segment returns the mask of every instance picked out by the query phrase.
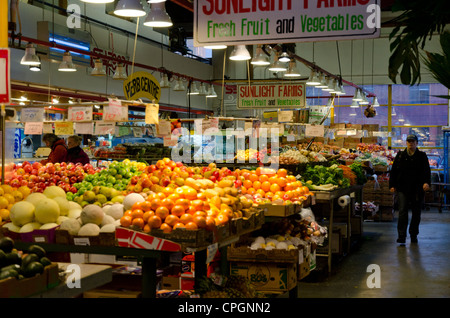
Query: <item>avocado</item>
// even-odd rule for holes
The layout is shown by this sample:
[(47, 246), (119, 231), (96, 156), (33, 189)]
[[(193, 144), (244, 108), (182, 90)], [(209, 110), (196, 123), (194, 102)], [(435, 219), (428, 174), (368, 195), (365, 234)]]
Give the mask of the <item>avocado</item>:
[(6, 266), (0, 269), (0, 271), (6, 271), (13, 270), (20, 271), (20, 265), (16, 264), (12, 264), (7, 266)]
[(16, 264), (21, 265), (22, 261), (22, 260), (20, 256), (17, 252), (9, 252), (11, 253), (7, 253), (6, 256), (7, 265), (14, 264)]
[(52, 264), (51, 260), (50, 259), (46, 257), (42, 257), (40, 260), (40, 262), (44, 267)]
[(25, 268), (28, 264), (32, 262), (36, 262), (40, 260), (40, 259), (37, 255), (33, 253), (34, 254), (29, 254), (25, 256), (22, 260), (22, 268)]
[(10, 253), (13, 250), (14, 246), (14, 242), (11, 238), (7, 237), (1, 237), (0, 240), (0, 250), (2, 250), (6, 253)]
[(11, 270), (4, 270), (0, 271), (0, 281), (4, 279), (6, 279), (12, 277), (18, 278), (19, 277), (19, 273), (18, 271), (14, 269), (9, 269)]
[(41, 246), (35, 245), (31, 245), (28, 249), (28, 253), (30, 254), (34, 253), (35, 254), (39, 257), (39, 259), (45, 256), (46, 256), (46, 252)]
[(44, 271), (44, 266), (39, 262), (30, 262), (26, 267), (22, 269), (22, 272), (23, 276), (27, 278), (32, 277), (38, 274), (42, 274)]
[(6, 254), (3, 250), (0, 249), (0, 269), (5, 266), (7, 265)]

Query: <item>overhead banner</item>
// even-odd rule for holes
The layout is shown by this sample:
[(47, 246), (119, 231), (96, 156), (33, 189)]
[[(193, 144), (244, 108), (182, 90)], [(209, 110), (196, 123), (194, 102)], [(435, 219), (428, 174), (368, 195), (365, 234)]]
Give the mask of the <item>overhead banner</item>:
[(135, 100), (143, 98), (147, 98), (152, 102), (158, 102), (160, 98), (161, 94), (161, 90), (159, 82), (152, 74), (143, 71), (139, 71), (132, 74), (123, 82), (123, 87), (125, 96), (127, 100)]
[(289, 109), (294, 108), (304, 108), (306, 105), (306, 94), (305, 83), (285, 84), (265, 83), (267, 84), (239, 85), (237, 87), (237, 108), (242, 109), (253, 109), (257, 108), (261, 109), (266, 108)]
[(379, 37), (381, 10), (379, 4), (381, 0), (196, 0), (194, 6), (194, 46), (221, 45), (284, 43), (323, 41)]

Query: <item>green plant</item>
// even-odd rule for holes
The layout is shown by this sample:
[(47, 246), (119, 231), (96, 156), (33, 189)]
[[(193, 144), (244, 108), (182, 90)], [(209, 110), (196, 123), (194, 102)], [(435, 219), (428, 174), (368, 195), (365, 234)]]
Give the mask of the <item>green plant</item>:
[[(425, 51), (426, 55), (423, 58), (424, 63), (430, 71), (435, 79), (449, 89), (450, 89), (450, 32), (446, 31), (440, 35), (440, 42), (442, 50), (442, 54)], [(449, 99), (449, 96), (438, 96), (445, 98)]]

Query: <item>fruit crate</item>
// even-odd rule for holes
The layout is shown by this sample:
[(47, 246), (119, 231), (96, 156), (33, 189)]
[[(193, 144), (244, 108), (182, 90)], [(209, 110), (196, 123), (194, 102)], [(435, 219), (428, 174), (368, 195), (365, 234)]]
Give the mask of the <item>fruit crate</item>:
[(0, 280), (0, 298), (20, 298), (27, 297), (44, 292), (55, 287), (59, 285), (61, 281), (59, 280), (58, 265), (56, 264), (53, 264), (46, 266), (43, 273), (39, 275), (33, 277), (21, 279), (20, 280), (13, 277), (2, 280)]
[(57, 244), (72, 245), (80, 245), (103, 246), (114, 246), (118, 244), (116, 244), (115, 233), (101, 233), (96, 236), (84, 236), (72, 235), (66, 230), (61, 230), (59, 229), (55, 231), (55, 239)]
[(224, 240), (228, 238), (232, 235), (232, 229), (231, 222), (228, 222), (228, 223), (216, 227), (214, 231), (213, 229), (213, 238), (214, 238), (213, 242), (219, 242)]
[(254, 218), (253, 216), (249, 218), (242, 218), (244, 217), (232, 219), (230, 223), (231, 233), (233, 235), (237, 235), (241, 234), (246, 233), (253, 230), (254, 228)]
[(299, 259), (299, 252), (302, 252), (302, 249), (295, 248), (290, 250), (278, 249), (273, 249), (269, 250), (261, 249), (252, 250), (248, 245), (238, 245), (233, 244), (228, 247), (227, 254), (227, 259), (230, 261), (257, 262), (263, 262), (286, 263), (293, 263), (297, 264)]
[(172, 241), (179, 244), (183, 247), (195, 248), (207, 246), (213, 242), (213, 233), (204, 229), (193, 230), (189, 230), (181, 228), (177, 228), (179, 229), (175, 229), (169, 233), (165, 233), (159, 229), (153, 229), (150, 233), (150, 235)]
[(292, 215), (296, 213), (296, 205), (292, 204), (286, 205), (266, 204), (263, 205), (259, 205), (261, 206), (259, 207), (264, 209), (264, 214), (265, 216), (286, 217)]
[(31, 232), (21, 233), (14, 232), (4, 227), (0, 227), (0, 237), (3, 236), (9, 237), (14, 240), (17, 241), (35, 243), (55, 243), (56, 239), (56, 231), (57, 227), (50, 229), (37, 229)]

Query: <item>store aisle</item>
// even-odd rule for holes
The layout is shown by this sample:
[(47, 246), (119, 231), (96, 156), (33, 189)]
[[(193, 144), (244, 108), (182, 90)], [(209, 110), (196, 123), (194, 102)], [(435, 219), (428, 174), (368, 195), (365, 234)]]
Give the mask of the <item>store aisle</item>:
[[(397, 218), (392, 222), (365, 222), (362, 244), (358, 247), (348, 256), (334, 266), (333, 274), (329, 277), (311, 274), (306, 281), (299, 282), (299, 298), (380, 298), (437, 298), (450, 297), (450, 212), (446, 210), (439, 214), (436, 208), (429, 211), (423, 211), (418, 244), (410, 244), (409, 237), (405, 246), (400, 246), (396, 243), (397, 235), (396, 229), (397, 223)], [(367, 272), (367, 267), (371, 264), (376, 264), (380, 266), (380, 274), (381, 288), (369, 288), (366, 281), (373, 272)]]

